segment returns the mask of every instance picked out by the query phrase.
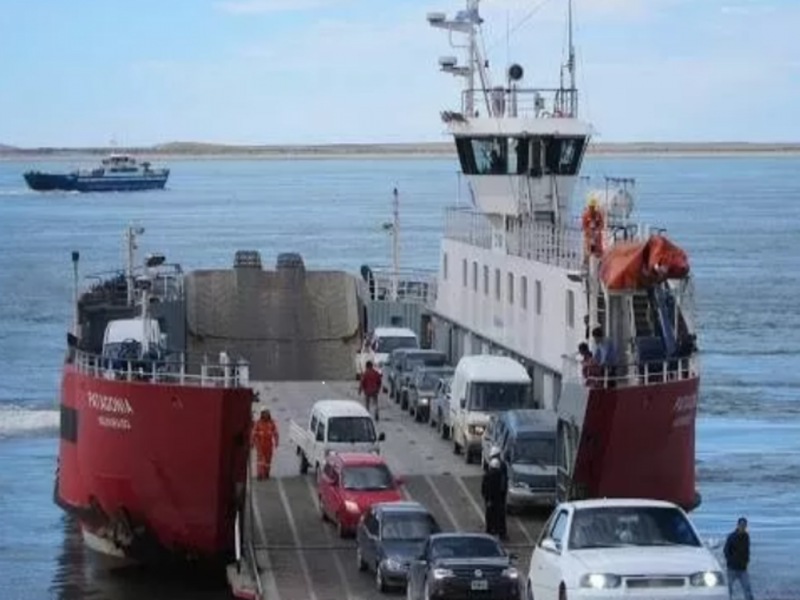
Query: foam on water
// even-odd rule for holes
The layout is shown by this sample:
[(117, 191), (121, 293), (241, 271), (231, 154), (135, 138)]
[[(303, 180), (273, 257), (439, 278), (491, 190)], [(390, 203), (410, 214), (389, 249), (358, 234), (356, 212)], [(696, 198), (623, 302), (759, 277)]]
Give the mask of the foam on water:
[(14, 437), (51, 435), (58, 431), (59, 423), (59, 412), (53, 409), (33, 408), (13, 404), (9, 405), (0, 405), (0, 439)]

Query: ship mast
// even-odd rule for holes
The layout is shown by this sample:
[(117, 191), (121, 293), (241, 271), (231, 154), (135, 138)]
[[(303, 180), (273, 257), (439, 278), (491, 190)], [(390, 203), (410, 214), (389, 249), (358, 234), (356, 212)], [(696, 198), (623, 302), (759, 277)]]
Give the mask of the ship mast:
[(137, 248), (136, 243), (136, 237), (144, 234), (145, 230), (142, 226), (135, 226), (131, 224), (127, 227), (125, 236), (126, 240), (127, 261), (126, 265), (127, 293), (127, 306), (133, 306), (135, 302), (134, 292), (135, 282), (134, 275), (135, 253)]
[(577, 103), (575, 59), (575, 52), (573, 36), (573, 1), (569, 0), (568, 5), (568, 27), (569, 47), (568, 68), (570, 76), (570, 108), (569, 113), (572, 118), (577, 118)]

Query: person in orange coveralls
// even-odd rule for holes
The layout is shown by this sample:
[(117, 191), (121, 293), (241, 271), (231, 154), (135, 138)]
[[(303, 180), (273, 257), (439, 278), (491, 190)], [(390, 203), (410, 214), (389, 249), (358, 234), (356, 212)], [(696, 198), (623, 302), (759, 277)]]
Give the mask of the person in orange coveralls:
[(272, 420), (270, 411), (266, 409), (261, 412), (260, 417), (253, 426), (251, 438), (251, 445), (255, 448), (257, 457), (257, 479), (268, 479), (270, 474), (273, 451), (277, 446), (279, 442), (279, 434), (275, 422)]
[(587, 262), (590, 255), (601, 256), (603, 252), (603, 243), (602, 234), (604, 227), (604, 219), (598, 205), (598, 201), (595, 196), (591, 196), (585, 209), (582, 214), (582, 226), (584, 234), (584, 257)]

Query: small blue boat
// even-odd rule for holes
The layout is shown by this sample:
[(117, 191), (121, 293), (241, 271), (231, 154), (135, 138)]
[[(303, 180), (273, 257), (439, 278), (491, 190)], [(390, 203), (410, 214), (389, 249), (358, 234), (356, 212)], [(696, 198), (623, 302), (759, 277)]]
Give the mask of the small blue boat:
[(170, 172), (168, 168), (153, 169), (148, 161), (138, 163), (134, 157), (126, 154), (113, 154), (102, 160), (101, 166), (88, 170), (77, 170), (70, 173), (45, 173), (38, 171), (29, 171), (24, 174), (24, 178), (30, 189), (37, 191), (66, 191), (89, 192), (134, 191), (161, 189), (165, 187)]

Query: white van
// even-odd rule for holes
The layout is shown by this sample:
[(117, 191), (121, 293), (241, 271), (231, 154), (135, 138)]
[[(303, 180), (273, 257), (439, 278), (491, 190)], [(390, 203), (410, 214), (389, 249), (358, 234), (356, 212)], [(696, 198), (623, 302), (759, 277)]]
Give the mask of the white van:
[(472, 355), (461, 358), (456, 368), (451, 387), (450, 406), (450, 417), (451, 433), (455, 453), (463, 452), (467, 464), (481, 455), (483, 434), (492, 414), (502, 411), (517, 409), (530, 408), (532, 404), (532, 381), (524, 367), (517, 361), (508, 357), (492, 355)]
[(396, 327), (377, 327), (365, 341), (361, 351), (356, 356), (356, 379), (365, 371), (367, 361), (372, 361), (375, 368), (381, 370), (387, 361), (391, 352), (396, 349), (402, 348), (419, 349), (420, 345), (418, 337), (411, 329)]
[(304, 427), (293, 420), (290, 424), (290, 443), (295, 446), (300, 462), (300, 473), (305, 474), (311, 466), (315, 471), (322, 465), (328, 452), (365, 452), (380, 453), (380, 442), (385, 440), (385, 433), (377, 433), (374, 421), (362, 403), (352, 400), (319, 400), (313, 406), (307, 423)]

